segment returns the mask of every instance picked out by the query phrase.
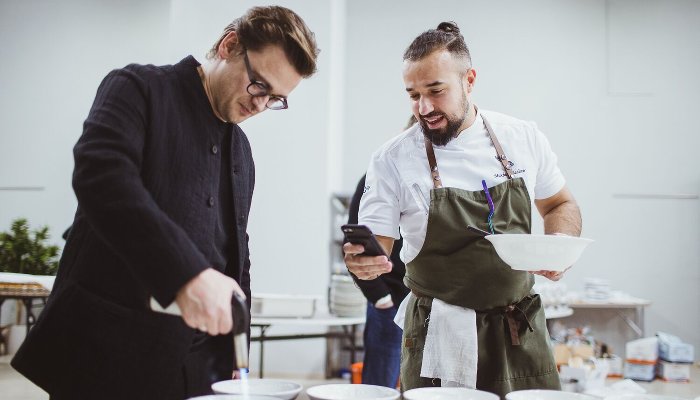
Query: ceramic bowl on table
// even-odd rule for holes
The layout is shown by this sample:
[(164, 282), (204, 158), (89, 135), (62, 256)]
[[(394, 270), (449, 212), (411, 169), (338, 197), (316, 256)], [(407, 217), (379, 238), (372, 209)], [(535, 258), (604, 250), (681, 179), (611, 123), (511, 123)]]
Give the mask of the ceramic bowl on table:
[(400, 394), (397, 390), (381, 386), (362, 384), (328, 384), (324, 385), (314, 386), (307, 389), (306, 393), (310, 400), (395, 400), (399, 398)]
[(422, 388), (411, 389), (404, 392), (403, 395), (404, 400), (500, 400), (497, 395), (487, 392), (472, 389), (451, 387), (426, 387)]
[(189, 400), (279, 400), (279, 398), (270, 396), (252, 395), (230, 395), (218, 394), (216, 395), (206, 395), (188, 399)]
[[(294, 382), (281, 380), (269, 379), (247, 379), (247, 395), (254, 395), (270, 396), (278, 399), (287, 400), (292, 400), (296, 398), (303, 388), (300, 384)], [(214, 383), (211, 387), (214, 392), (218, 394), (228, 394), (243, 395), (243, 391), (242, 380), (227, 380)]]
[(551, 390), (522, 390), (512, 392), (506, 395), (506, 400), (599, 400), (597, 397), (576, 393)]
[(606, 397), (605, 396), (605, 400), (688, 400), (682, 397), (664, 395), (642, 394), (625, 394), (623, 395), (614, 395)]
[(499, 257), (513, 269), (528, 271), (546, 270), (553, 271), (563, 271), (574, 264), (580, 258), (585, 248), (594, 240), (585, 238), (561, 235), (515, 234), (493, 234), (484, 237), (491, 242)]

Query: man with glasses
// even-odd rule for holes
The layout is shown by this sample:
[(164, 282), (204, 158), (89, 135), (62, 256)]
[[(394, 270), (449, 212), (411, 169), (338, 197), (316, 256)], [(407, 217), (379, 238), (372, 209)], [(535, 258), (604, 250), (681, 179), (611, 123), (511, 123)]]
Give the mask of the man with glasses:
[[(405, 283), (411, 291), (397, 311), (397, 322), (403, 329), (400, 378), (402, 390), (425, 386), (461, 386), (490, 391), (503, 397), (511, 391), (531, 388), (558, 389), (560, 385), (556, 366), (548, 345), (548, 337), (541, 300), (531, 291), (534, 277), (529, 272), (513, 270), (500, 259), (488, 241), (467, 227), (472, 226), (493, 233), (531, 233), (531, 209), (535, 206), (543, 218), (545, 233), (581, 234), (581, 219), (579, 209), (557, 165), (557, 159), (546, 138), (533, 123), (477, 108), (472, 99), (476, 75), (467, 46), (456, 24), (445, 22), (419, 35), (404, 52), (403, 78), (414, 116), (419, 122), (381, 147), (371, 158), (359, 212), (359, 223), (370, 227), (389, 254), (400, 233), (403, 238), (402, 259), (406, 264)], [(345, 261), (349, 270), (360, 279), (372, 280), (393, 269), (386, 257), (358, 256), (364, 249), (359, 245), (344, 244)], [(559, 280), (563, 273), (552, 271), (537, 271), (549, 279)]]
[[(74, 149), (75, 165), (73, 183), (79, 206), (64, 249), (54, 289), (46, 307), (11, 365), (49, 393), (52, 399), (180, 399), (211, 393), (210, 385), (215, 381), (232, 378), (233, 360), (231, 300), (234, 291), (247, 297), (250, 308), (250, 264), (246, 229), (254, 183), (254, 167), (249, 143), (238, 124), (266, 109), (281, 110), (288, 108), (287, 97), (302, 79), (315, 74), (318, 51), (314, 35), (299, 16), (287, 8), (273, 6), (252, 8), (230, 24), (209, 52), (203, 65), (190, 55), (173, 66), (133, 65), (110, 72), (100, 85), (82, 135)], [(148, 304), (152, 296), (163, 307), (176, 302), (183, 318), (151, 312)]]

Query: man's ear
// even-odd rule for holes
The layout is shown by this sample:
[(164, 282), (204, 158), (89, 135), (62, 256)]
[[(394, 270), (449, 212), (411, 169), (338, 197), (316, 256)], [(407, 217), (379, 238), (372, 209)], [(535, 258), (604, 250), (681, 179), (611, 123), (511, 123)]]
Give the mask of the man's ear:
[(230, 31), (224, 38), (220, 43), (217, 50), (217, 54), (221, 59), (228, 60), (230, 57), (238, 52), (240, 46), (237, 34), (235, 31)]
[(470, 68), (467, 72), (464, 77), (468, 93), (471, 93), (472, 90), (475, 82), (476, 76), (476, 70), (472, 68)]

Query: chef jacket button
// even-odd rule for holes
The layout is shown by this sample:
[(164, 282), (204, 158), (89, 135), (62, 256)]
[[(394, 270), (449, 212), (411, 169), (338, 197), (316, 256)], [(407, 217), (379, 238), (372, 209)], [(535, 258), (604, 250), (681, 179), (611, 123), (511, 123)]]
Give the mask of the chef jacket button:
[(215, 145), (214, 144), (211, 148), (212, 155), (213, 154), (217, 154), (218, 152), (218, 147)]
[(213, 207), (213, 206), (215, 202), (214, 198), (213, 197), (209, 197), (208, 201), (207, 203), (209, 207)]

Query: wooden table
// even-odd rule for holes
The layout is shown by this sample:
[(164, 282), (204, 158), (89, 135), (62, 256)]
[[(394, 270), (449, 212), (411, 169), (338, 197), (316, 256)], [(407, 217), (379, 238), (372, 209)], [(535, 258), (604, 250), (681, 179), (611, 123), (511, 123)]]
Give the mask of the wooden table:
[[(603, 309), (614, 310), (619, 317), (623, 319), (628, 326), (634, 331), (636, 335), (640, 338), (645, 336), (645, 323), (644, 318), (645, 308), (651, 305), (651, 301), (645, 299), (633, 298), (627, 298), (623, 300), (598, 301), (584, 300), (578, 300), (570, 303), (569, 306), (574, 309)], [(621, 311), (627, 309), (632, 309), (635, 313), (635, 319), (630, 318)]]
[[(0, 313), (5, 300), (12, 299), (19, 300), (20, 303), (24, 305), (26, 317), (25, 319), (26, 327), (26, 334), (28, 335), (30, 329), (36, 322), (36, 316), (33, 311), (37, 299), (40, 305), (45, 305), (50, 291), (38, 283), (0, 283)], [(7, 351), (7, 344), (1, 334), (0, 341), (5, 344), (5, 348)]]

